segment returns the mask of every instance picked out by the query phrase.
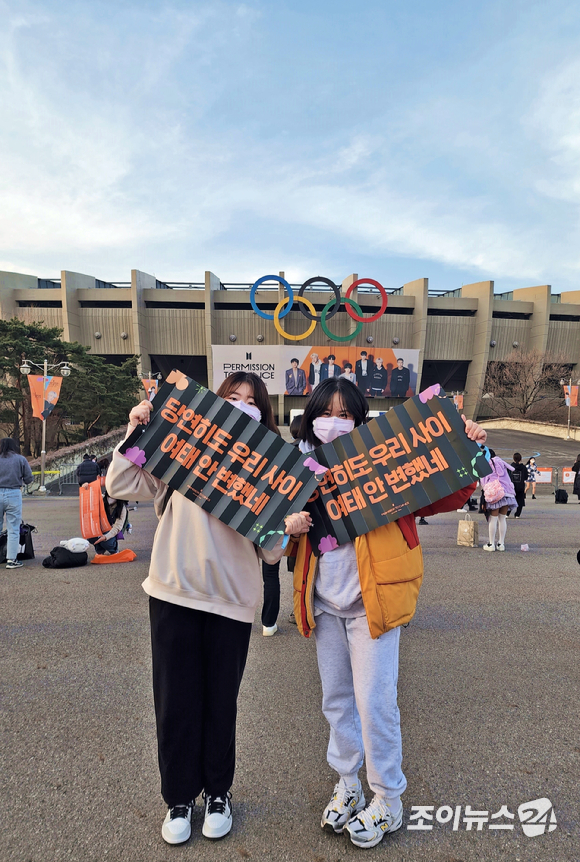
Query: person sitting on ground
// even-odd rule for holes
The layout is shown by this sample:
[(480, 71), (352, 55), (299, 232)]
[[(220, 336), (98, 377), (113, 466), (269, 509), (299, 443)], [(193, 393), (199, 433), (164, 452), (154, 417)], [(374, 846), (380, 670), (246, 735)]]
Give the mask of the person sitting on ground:
[(97, 463), (93, 460), (93, 456), (87, 453), (84, 454), (82, 463), (77, 467), (77, 478), (80, 486), (82, 486), (86, 483), (90, 483), (96, 480), (100, 475), (100, 469)]

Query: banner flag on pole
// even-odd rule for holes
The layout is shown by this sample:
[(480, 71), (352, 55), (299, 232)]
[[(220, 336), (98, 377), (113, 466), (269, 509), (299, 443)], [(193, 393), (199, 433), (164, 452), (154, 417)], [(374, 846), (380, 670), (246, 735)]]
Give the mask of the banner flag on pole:
[(45, 379), (43, 376), (29, 375), (28, 379), (31, 395), (32, 408), (34, 417), (42, 420), (48, 418), (57, 402), (59, 398), (62, 381), (62, 377), (47, 376)]
[(142, 381), (143, 387), (147, 395), (148, 401), (152, 402), (158, 390), (158, 379), (151, 379), (143, 378)]
[(578, 385), (563, 385), (566, 406), (571, 407), (578, 407)]

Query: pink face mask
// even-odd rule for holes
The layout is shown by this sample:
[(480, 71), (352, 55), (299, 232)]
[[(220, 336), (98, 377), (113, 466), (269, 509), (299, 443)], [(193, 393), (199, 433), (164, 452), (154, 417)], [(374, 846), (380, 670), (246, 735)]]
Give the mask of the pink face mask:
[(354, 428), (354, 420), (344, 419), (336, 417), (317, 417), (313, 422), (313, 429), (316, 436), (323, 444), (331, 442), (341, 435), (350, 433)]
[(241, 400), (236, 401), (231, 401), (230, 403), (255, 420), (259, 422), (261, 421), (261, 412), (257, 406), (249, 404)]

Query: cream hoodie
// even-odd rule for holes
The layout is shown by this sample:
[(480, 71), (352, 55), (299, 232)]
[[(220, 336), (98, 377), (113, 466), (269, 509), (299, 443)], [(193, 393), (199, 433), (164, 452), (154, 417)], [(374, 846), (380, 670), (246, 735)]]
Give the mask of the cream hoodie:
[[(256, 545), (176, 491), (172, 494), (162, 516), (162, 505), (168, 488), (165, 484), (131, 462), (115, 449), (106, 478), (107, 492), (117, 499), (143, 501), (154, 499), (155, 510), (159, 519), (152, 547), (149, 574), (142, 587), (148, 595), (172, 603), (220, 615), (244, 622), (253, 622), (256, 610), (261, 598), (261, 577), (259, 557), (270, 563), (276, 563), (282, 557), (281, 540), (273, 551), (258, 550)], [(129, 427), (128, 434), (135, 429)]]

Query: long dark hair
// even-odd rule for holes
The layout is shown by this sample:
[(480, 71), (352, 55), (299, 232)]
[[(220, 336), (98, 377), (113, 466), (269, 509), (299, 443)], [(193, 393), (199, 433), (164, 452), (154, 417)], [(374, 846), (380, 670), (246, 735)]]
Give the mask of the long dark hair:
[(299, 433), (299, 438), (313, 446), (322, 445), (314, 433), (313, 426), (314, 419), (321, 416), (329, 407), (335, 393), (339, 393), (341, 406), (353, 416), (355, 428), (367, 422), (369, 406), (367, 400), (359, 389), (348, 379), (340, 377), (331, 377), (321, 382), (314, 390), (309, 399), (303, 415)]
[(245, 383), (251, 387), (255, 403), (261, 413), (261, 423), (276, 434), (280, 433), (275, 421), (274, 416), (267, 389), (263, 381), (255, 373), (239, 371), (232, 374), (225, 379), (218, 389), (216, 394), (226, 400), (241, 385)]
[(19, 443), (15, 439), (10, 437), (7, 437), (0, 440), (0, 457), (6, 458), (13, 453), (20, 454), (20, 450)]

